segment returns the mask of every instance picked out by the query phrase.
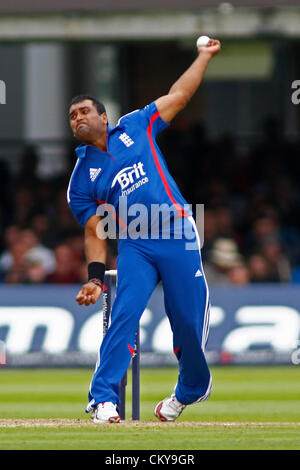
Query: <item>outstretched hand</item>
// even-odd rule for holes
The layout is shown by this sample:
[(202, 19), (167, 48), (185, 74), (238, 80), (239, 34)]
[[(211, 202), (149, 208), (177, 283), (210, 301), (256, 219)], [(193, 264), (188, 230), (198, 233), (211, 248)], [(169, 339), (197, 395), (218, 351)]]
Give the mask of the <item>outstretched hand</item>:
[(99, 298), (102, 292), (102, 288), (94, 283), (93, 282), (89, 282), (85, 284), (84, 284), (78, 294), (76, 298), (76, 302), (77, 301), (79, 305), (81, 305), (85, 304), (87, 306), (91, 304), (89, 303), (95, 304), (96, 302)]
[(219, 52), (221, 48), (221, 42), (215, 39), (210, 39), (209, 43), (205, 46), (198, 47), (198, 53), (204, 54), (209, 54), (211, 57), (215, 55)]

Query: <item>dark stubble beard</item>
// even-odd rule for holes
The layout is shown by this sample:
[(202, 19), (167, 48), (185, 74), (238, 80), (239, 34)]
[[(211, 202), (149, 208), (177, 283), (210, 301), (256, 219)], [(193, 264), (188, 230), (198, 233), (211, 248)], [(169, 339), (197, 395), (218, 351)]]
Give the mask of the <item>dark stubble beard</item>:
[(93, 141), (94, 134), (91, 129), (88, 125), (82, 125), (75, 133), (74, 135), (76, 139), (85, 143), (89, 143)]

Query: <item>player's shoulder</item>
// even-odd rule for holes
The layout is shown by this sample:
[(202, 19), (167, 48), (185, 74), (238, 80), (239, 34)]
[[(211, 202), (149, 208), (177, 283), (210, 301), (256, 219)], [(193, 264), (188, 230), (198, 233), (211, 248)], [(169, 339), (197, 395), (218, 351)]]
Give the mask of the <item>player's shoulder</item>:
[(130, 112), (120, 117), (117, 123), (117, 126), (121, 126), (126, 121), (134, 119), (138, 117), (137, 113), (139, 113), (140, 109), (136, 109), (136, 110)]
[(154, 101), (141, 108), (136, 109), (120, 117), (119, 122), (118, 120), (117, 126), (120, 126), (124, 124), (132, 122), (137, 123), (143, 123), (148, 120), (151, 116), (157, 112), (157, 108), (155, 103)]
[(85, 144), (80, 144), (79, 146), (75, 148), (75, 154), (77, 157), (77, 161), (76, 161), (70, 180), (74, 177), (80, 177), (90, 163), (93, 159), (93, 157), (92, 153), (89, 149), (89, 146)]

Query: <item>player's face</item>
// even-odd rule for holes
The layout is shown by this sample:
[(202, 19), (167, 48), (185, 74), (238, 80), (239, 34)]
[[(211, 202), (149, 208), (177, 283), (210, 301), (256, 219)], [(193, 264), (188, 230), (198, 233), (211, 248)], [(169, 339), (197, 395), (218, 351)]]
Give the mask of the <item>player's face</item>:
[(107, 127), (107, 116), (105, 112), (99, 115), (96, 108), (91, 100), (84, 100), (84, 101), (74, 104), (70, 107), (69, 114), (69, 119), (71, 128), (74, 135), (77, 139), (85, 143), (92, 142), (102, 137), (106, 133)]

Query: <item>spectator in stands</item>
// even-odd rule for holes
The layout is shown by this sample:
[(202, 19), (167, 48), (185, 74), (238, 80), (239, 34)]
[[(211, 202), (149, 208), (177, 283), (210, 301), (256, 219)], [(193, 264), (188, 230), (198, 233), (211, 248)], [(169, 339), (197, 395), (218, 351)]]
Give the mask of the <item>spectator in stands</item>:
[(239, 251), (238, 246), (234, 240), (229, 238), (219, 238), (215, 240), (215, 241), (210, 251), (208, 261), (204, 265), (204, 271), (209, 285), (229, 284), (230, 282), (229, 272), (233, 268), (240, 265), (243, 261), (243, 257), (241, 255)]
[(245, 285), (249, 284), (250, 280), (250, 275), (248, 267), (244, 262), (241, 262), (234, 266), (228, 271), (228, 277), (231, 284), (236, 285)]
[(8, 271), (12, 266), (12, 255), (11, 251), (15, 243), (17, 243), (20, 239), (20, 228), (16, 225), (10, 225), (5, 229), (4, 234), (3, 241), (5, 248), (0, 257), (0, 270), (2, 274)]
[(83, 260), (85, 256), (83, 231), (74, 229), (69, 231), (64, 232), (60, 235), (62, 239), (72, 250), (74, 254), (79, 261)]
[(271, 277), (275, 280), (272, 282), (289, 282), (291, 279), (291, 267), (290, 263), (288, 259), (283, 252), (282, 247), (279, 241), (276, 237), (271, 237), (264, 240), (262, 247), (262, 254), (268, 262), (270, 267)]
[(250, 235), (250, 246), (254, 249), (260, 249), (265, 241), (271, 237), (276, 237), (280, 240), (280, 227), (277, 214), (271, 209), (267, 211), (265, 209), (260, 215), (256, 217), (252, 224)]
[(221, 205), (216, 208), (215, 212), (217, 220), (218, 226), (218, 235), (221, 237), (233, 238), (234, 239), (236, 235), (235, 232), (233, 214), (229, 207)]
[(23, 282), (26, 284), (40, 284), (45, 282), (48, 274), (42, 263), (38, 260), (35, 261), (33, 257), (25, 262), (25, 269)]
[(52, 251), (46, 247), (41, 244), (40, 241), (34, 231), (30, 229), (23, 229), (20, 234), (21, 239), (27, 244), (28, 248), (26, 255), (26, 260), (30, 262), (31, 259), (33, 259), (35, 263), (39, 261), (44, 268), (48, 274), (53, 272), (56, 266), (55, 257)]
[(250, 256), (248, 260), (248, 264), (250, 283), (263, 283), (278, 282), (278, 279), (274, 279), (271, 270), (270, 266), (267, 260), (259, 253), (255, 253)]
[(63, 284), (80, 283), (80, 260), (75, 256), (71, 248), (66, 244), (62, 243), (55, 248), (56, 268), (54, 272), (48, 276), (47, 275), (46, 281), (49, 283), (59, 283)]
[(20, 238), (19, 240), (15, 241), (12, 245), (10, 249), (9, 256), (10, 254), (9, 264), (4, 275), (4, 282), (11, 284), (18, 283), (22, 283), (24, 280), (26, 266), (25, 255), (27, 253), (28, 249), (27, 243)]
[[(54, 271), (56, 263), (54, 255), (52, 251), (40, 243), (38, 238), (32, 230), (27, 228), (22, 230), (15, 226), (11, 226), (6, 229), (5, 236), (7, 247), (6, 251), (2, 255), (0, 261), (1, 269), (4, 274), (4, 282), (12, 282), (16, 278), (16, 282), (20, 282), (24, 273), (26, 263), (30, 263), (32, 258), (36, 264), (36, 261), (40, 263), (48, 274)], [(19, 275), (15, 275), (18, 271)]]
[(39, 239), (42, 245), (52, 249), (57, 243), (57, 239), (58, 235), (57, 233), (57, 229), (54, 224), (51, 224), (52, 218), (47, 216), (46, 212), (36, 212), (30, 219), (28, 224), (32, 229)]

